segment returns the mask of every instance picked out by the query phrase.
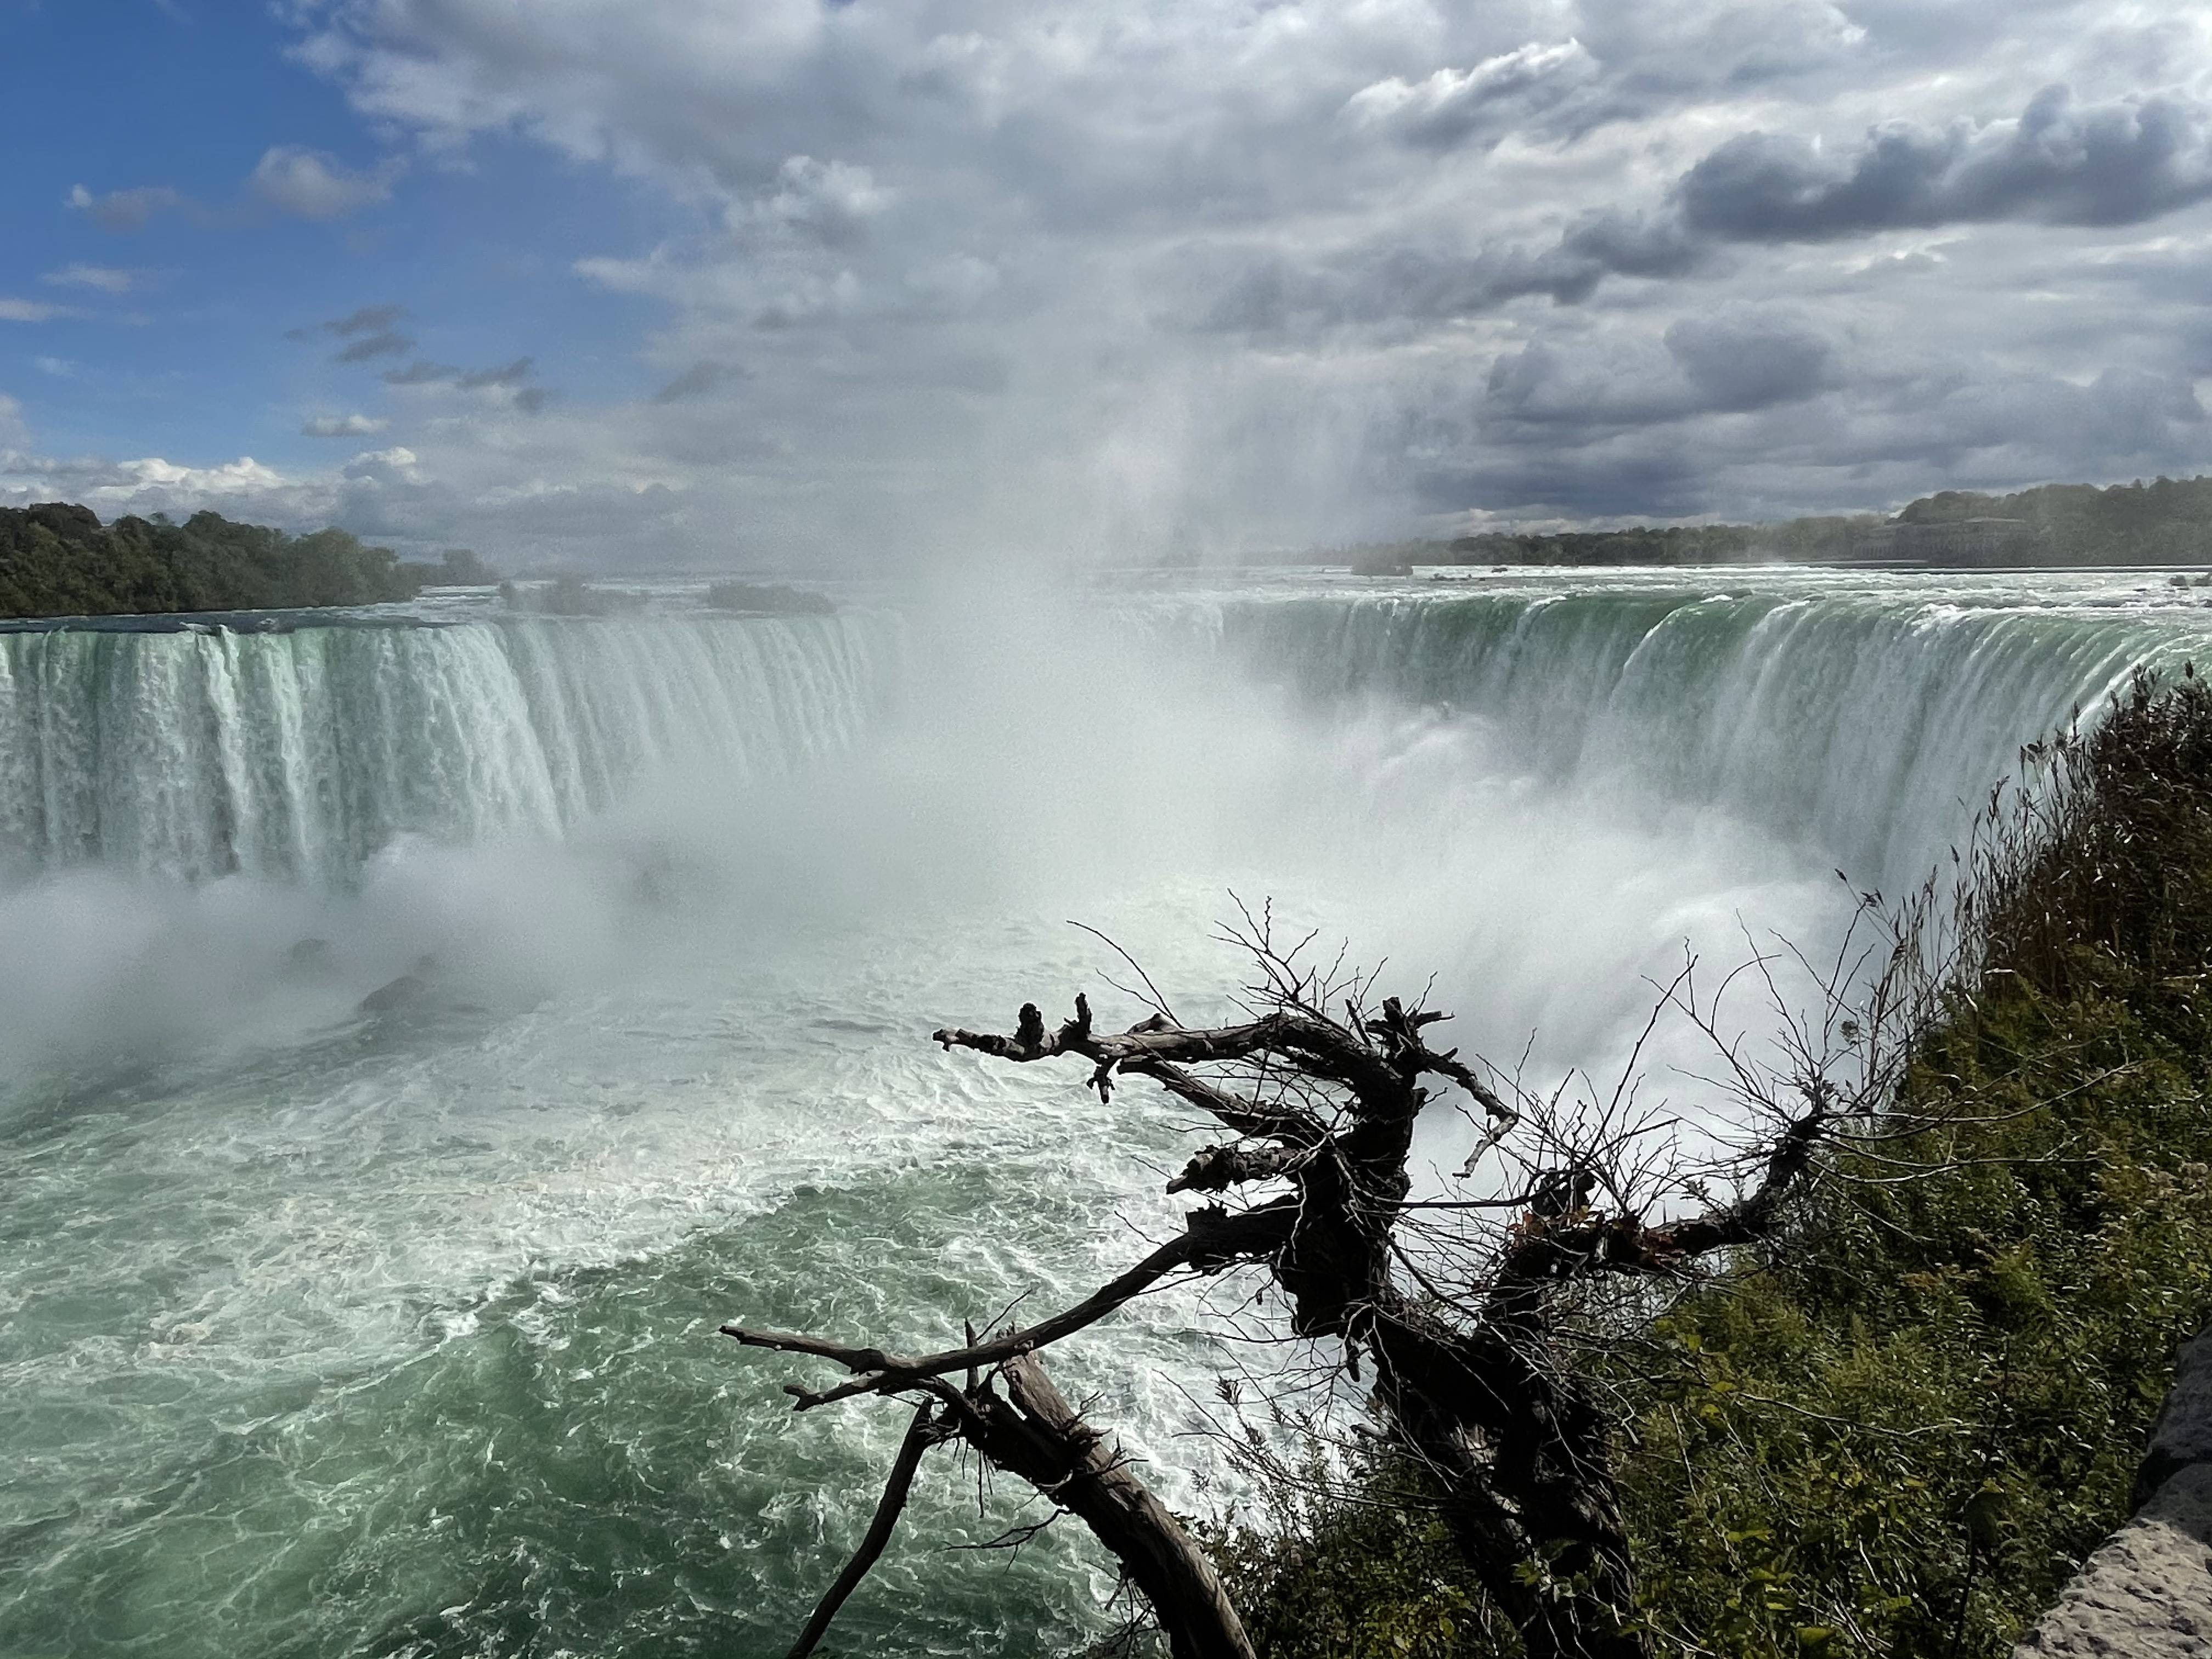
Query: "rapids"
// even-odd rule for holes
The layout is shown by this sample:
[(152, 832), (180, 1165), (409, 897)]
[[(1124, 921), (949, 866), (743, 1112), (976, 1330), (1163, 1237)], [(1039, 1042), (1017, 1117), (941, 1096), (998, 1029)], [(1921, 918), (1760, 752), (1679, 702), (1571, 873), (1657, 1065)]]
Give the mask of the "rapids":
[[(672, 588), (657, 611), (610, 619), (513, 620), (459, 597), (402, 610), (200, 624), (21, 627), (0, 632), (0, 1650), (15, 1656), (778, 1654), (864, 1525), (901, 1413), (863, 1405), (793, 1417), (778, 1392), (798, 1368), (714, 1336), (725, 1317), (928, 1344), (1026, 1294), (1032, 1310), (1076, 1295), (1175, 1222), (1158, 1173), (1188, 1152), (1178, 1115), (1132, 1088), (1103, 1108), (1074, 1076), (939, 1054), (925, 1033), (1090, 990), (1112, 1018), (1118, 963), (1072, 916), (1127, 944), (1190, 1016), (1219, 1011), (1238, 964), (1206, 935), (1234, 888), (1437, 988), (1472, 1047), (1551, 1073), (1615, 1063), (1685, 943), (1723, 960), (1771, 929), (1814, 947), (1833, 937), (1856, 885), (1916, 880), (2028, 738), (2109, 697), (2137, 661), (2170, 666), (2212, 643), (2212, 611), (2159, 575), (1736, 571), (1500, 574), (1395, 584), (1292, 577), (1115, 588), (1034, 605), (873, 591), (827, 619), (708, 617)], [(1106, 1584), (1083, 1540), (1058, 1528), (1013, 1559), (943, 1550), (1032, 1513), (945, 1462), (926, 1468), (906, 1532), (838, 1626), (852, 1650), (1031, 1655), (1104, 1627)], [(1215, 1370), (1268, 1363), (1187, 1298), (1152, 1299), (1057, 1362), (1186, 1509), (1221, 1500), (1199, 1431)], [(1445, 1168), (1464, 1153), (1464, 1126), (1441, 1121), (1425, 1142)], [(364, 1014), (362, 997), (405, 974), (421, 994)]]

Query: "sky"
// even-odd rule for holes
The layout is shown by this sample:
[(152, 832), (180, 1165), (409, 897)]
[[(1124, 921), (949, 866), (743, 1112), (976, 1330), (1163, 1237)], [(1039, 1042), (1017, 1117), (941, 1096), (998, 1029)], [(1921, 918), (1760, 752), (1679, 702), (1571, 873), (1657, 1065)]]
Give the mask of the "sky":
[(465, 544), (509, 567), (618, 570), (1215, 557), (1396, 535), (1887, 509), (1930, 490), (2212, 472), (2212, 6), (1964, 0), (0, 0), (0, 504), (78, 500), (102, 515), (202, 509), (303, 529), (332, 522), (410, 552)]

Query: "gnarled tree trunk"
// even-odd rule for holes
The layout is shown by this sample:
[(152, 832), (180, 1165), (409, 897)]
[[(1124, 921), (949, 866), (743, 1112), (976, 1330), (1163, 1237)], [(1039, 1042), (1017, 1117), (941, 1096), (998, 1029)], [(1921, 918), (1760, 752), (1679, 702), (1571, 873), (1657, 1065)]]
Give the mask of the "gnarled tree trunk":
[[(811, 1337), (724, 1326), (740, 1342), (830, 1358), (849, 1375), (827, 1389), (789, 1389), (802, 1410), (863, 1395), (921, 1395), (935, 1435), (963, 1437), (995, 1466), (1020, 1476), (1091, 1528), (1151, 1604), (1179, 1658), (1251, 1651), (1218, 1578), (1188, 1535), (1046, 1379), (1036, 1354), (1165, 1280), (1248, 1267), (1267, 1273), (1286, 1297), (1295, 1334), (1341, 1343), (1346, 1364), (1374, 1367), (1373, 1401), (1386, 1443), (1430, 1471), (1461, 1556), (1534, 1659), (1645, 1659), (1634, 1567), (1612, 1464), (1611, 1423), (1559, 1336), (1559, 1310), (1565, 1289), (1627, 1275), (1676, 1275), (1694, 1258), (1771, 1233), (1826, 1135), (1887, 1085), (1875, 1073), (1841, 1103), (1817, 1064), (1791, 1081), (1800, 1104), (1755, 1162), (1757, 1178), (1734, 1199), (1686, 1218), (1651, 1219), (1630, 1200), (1632, 1182), (1586, 1161), (1592, 1143), (1553, 1136), (1520, 1157), (1528, 1190), (1512, 1197), (1419, 1206), (1409, 1201), (1408, 1160), (1416, 1120), (1432, 1102), (1424, 1079), (1439, 1078), (1481, 1111), (1488, 1125), (1475, 1158), (1503, 1146), (1524, 1119), (1453, 1051), (1432, 1051), (1424, 1033), (1445, 1016), (1389, 1000), (1365, 1007), (1365, 981), (1304, 973), (1257, 928), (1243, 940), (1264, 970), (1246, 1023), (1188, 1027), (1159, 1012), (1126, 1032), (1101, 1032), (1081, 994), (1073, 1018), (1049, 1033), (1034, 1004), (1023, 1006), (1012, 1036), (943, 1029), (936, 1042), (1015, 1064), (1079, 1056), (1102, 1098), (1130, 1075), (1148, 1079), (1231, 1130), (1233, 1139), (1198, 1152), (1169, 1190), (1234, 1194), (1273, 1186), (1273, 1195), (1190, 1211), (1185, 1231), (1076, 1305), (1037, 1322), (930, 1355), (901, 1356)], [(1411, 1212), (1425, 1208), (1498, 1211), (1514, 1218), (1494, 1228), (1474, 1271), (1460, 1261), (1441, 1285), (1404, 1237)]]

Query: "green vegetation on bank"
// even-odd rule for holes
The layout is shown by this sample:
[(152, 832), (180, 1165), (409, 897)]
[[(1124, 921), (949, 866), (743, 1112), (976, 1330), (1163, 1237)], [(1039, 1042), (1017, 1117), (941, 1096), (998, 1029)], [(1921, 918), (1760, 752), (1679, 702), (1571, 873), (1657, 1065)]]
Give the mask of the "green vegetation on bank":
[[(1788, 1236), (1685, 1293), (1604, 1362), (1627, 1430), (1616, 1446), (1655, 1650), (1729, 1659), (1999, 1659), (2128, 1509), (2132, 1481), (2178, 1346), (2212, 1308), (2212, 692), (2191, 676), (2160, 696), (2144, 685), (2094, 734), (2044, 750), (2045, 803), (1981, 856), (1966, 923), (1979, 967), (1955, 988), (1899, 1091), (1898, 1124), (1838, 1148)], [(1346, 1492), (1279, 1491), (1274, 1532), (1232, 1529), (1216, 1542), (1249, 1626), (1270, 1659), (1437, 1659), (1511, 1652), (1437, 1522), (1399, 1496), (1420, 1490), (1416, 1473), (1379, 1468)]]
[(1801, 519), (1778, 524), (1640, 526), (1615, 531), (1528, 534), (1494, 533), (1462, 538), (1443, 544), (1445, 562), (1561, 565), (1618, 564), (1684, 565), (1778, 560), (1813, 561), (1883, 556), (1893, 551), (1894, 532), (1877, 515)]
[(64, 502), (0, 510), (0, 618), (252, 610), (359, 605), (411, 599), (426, 585), (481, 583), (496, 577), (468, 550), (449, 550), (439, 563), (403, 563), (390, 549), (368, 545), (336, 527), (300, 536), (202, 511), (179, 526), (162, 517), (126, 517), (105, 527), (89, 509)]
[[(505, 581), (471, 550), (447, 549), (437, 562), (402, 562), (391, 549), (370, 545), (336, 527), (299, 536), (202, 511), (179, 526), (162, 517), (125, 517), (105, 527), (89, 509), (66, 502), (0, 509), (0, 620), (305, 608), (408, 600), (430, 586), (493, 586), (510, 609), (543, 616), (602, 617), (640, 610), (648, 602), (643, 592), (601, 586), (570, 572), (537, 581)], [(837, 608), (826, 595), (784, 585), (727, 580), (709, 585), (701, 601), (708, 608), (751, 614), (828, 615)]]
[(2103, 488), (2087, 484), (2048, 484), (2002, 496), (1948, 490), (1914, 501), (1892, 517), (1872, 514), (1806, 517), (1777, 523), (1654, 526), (1543, 533), (1489, 532), (1449, 539), (1416, 540), (1317, 551), (1317, 562), (1346, 562), (1364, 574), (1400, 574), (1415, 565), (1689, 565), (1752, 562), (1892, 562), (1939, 566), (2047, 566), (2212, 563), (2212, 475), (2181, 481), (2164, 477)]
[(709, 585), (703, 599), (709, 608), (751, 614), (796, 615), (834, 613), (836, 605), (826, 595), (781, 585), (768, 585), (728, 580)]
[(2050, 484), (1999, 497), (1970, 492), (1946, 491), (1911, 502), (1896, 518), (1899, 525), (1936, 526), (1979, 522), (2014, 524), (2054, 549), (2093, 548), (2114, 562), (2202, 562), (2212, 557), (2212, 476), (2179, 481), (2161, 477), (2103, 489), (2086, 484)]

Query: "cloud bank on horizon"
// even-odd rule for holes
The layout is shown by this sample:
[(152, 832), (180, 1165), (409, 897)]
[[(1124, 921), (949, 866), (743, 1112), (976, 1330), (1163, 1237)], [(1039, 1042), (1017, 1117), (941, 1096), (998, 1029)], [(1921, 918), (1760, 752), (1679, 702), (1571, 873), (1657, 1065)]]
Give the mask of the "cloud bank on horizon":
[[(2212, 469), (2203, 384), (2212, 368), (2212, 15), (2195, 3), (1850, 0), (939, 0), (893, 6), (873, 0), (288, 0), (273, 16), (215, 23), (174, 0), (143, 22), (215, 54), (242, 83), (199, 151), (77, 152), (67, 137), (16, 145), (9, 217), (27, 230), (0, 259), (0, 500), (78, 498), (106, 514), (199, 507), (427, 545), (460, 541), (510, 562), (678, 564), (996, 552), (1142, 558), (1174, 548), (1222, 554), (1423, 529), (1864, 509), (1933, 489)], [(375, 439), (340, 461), (331, 441)]]

